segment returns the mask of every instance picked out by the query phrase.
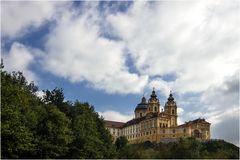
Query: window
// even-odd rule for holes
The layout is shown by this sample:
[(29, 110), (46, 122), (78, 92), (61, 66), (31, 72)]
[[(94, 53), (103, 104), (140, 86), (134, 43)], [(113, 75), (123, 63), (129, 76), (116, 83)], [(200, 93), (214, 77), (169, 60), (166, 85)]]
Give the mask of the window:
[(140, 117), (142, 117), (142, 113), (140, 113)]
[(157, 111), (157, 107), (154, 108), (155, 112)]
[(193, 131), (192, 135), (197, 138), (201, 138), (201, 134), (199, 130), (194, 130), (194, 133)]
[(186, 129), (184, 128), (183, 132), (186, 133)]
[(174, 109), (172, 109), (172, 114), (174, 114)]

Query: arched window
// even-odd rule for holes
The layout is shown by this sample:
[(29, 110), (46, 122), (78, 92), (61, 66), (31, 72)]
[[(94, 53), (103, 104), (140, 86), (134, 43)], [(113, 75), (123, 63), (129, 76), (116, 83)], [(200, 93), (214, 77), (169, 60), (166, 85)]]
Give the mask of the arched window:
[(172, 114), (174, 114), (174, 109), (172, 109)]
[(157, 107), (154, 108), (155, 112), (157, 111)]

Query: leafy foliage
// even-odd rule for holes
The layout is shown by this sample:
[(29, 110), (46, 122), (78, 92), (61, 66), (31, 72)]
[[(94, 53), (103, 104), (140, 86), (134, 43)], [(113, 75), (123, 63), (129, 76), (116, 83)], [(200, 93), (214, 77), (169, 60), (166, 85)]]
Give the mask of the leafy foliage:
[(123, 149), (125, 146), (126, 148), (126, 146), (128, 142), (127, 138), (124, 136), (120, 136), (122, 137), (117, 138), (115, 144), (117, 150)]
[(68, 101), (65, 103), (63, 90), (56, 88), (51, 91), (48, 90), (44, 91), (45, 95), (42, 99), (36, 96), (38, 89), (33, 82), (28, 83), (21, 72), (13, 72), (12, 74), (2, 71), (3, 65), (1, 62), (1, 80), (2, 84), (1, 89), (1, 117), (2, 121), (1, 126), (1, 142), (2, 140), (1, 154), (2, 158), (110, 158), (115, 157), (116, 153), (115, 148), (112, 142), (112, 138), (108, 130), (104, 126), (104, 120), (95, 112), (93, 107), (86, 103), (75, 102), (74, 104)]
[(154, 143), (148, 142), (137, 144), (132, 144), (128, 145), (122, 150), (120, 150), (119, 157), (117, 158), (138, 159), (161, 159), (159, 158), (168, 159), (196, 159), (194, 158), (200, 159), (204, 158), (211, 159), (223, 159), (221, 158), (228, 159), (239, 159), (239, 148), (232, 144), (226, 142), (222, 140), (212, 140), (204, 142), (201, 142), (193, 138), (186, 138), (182, 139), (178, 140), (180, 141), (165, 143)]

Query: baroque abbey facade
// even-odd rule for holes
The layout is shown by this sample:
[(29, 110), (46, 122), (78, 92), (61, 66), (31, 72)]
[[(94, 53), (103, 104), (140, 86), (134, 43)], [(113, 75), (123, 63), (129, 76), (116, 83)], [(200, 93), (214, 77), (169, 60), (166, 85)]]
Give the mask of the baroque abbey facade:
[(121, 136), (125, 136), (130, 143), (139, 143), (147, 141), (156, 142), (164, 141), (168, 142), (170, 141), (174, 141), (180, 138), (189, 137), (195, 137), (200, 140), (206, 140), (210, 139), (210, 123), (201, 118), (186, 122), (182, 125), (178, 125), (177, 122), (178, 115), (177, 114), (177, 105), (171, 93), (165, 104), (164, 109), (160, 110), (160, 103), (154, 90), (153, 90), (148, 102), (144, 96), (140, 103), (136, 106), (135, 111), (135, 118), (125, 123), (118, 122), (112, 121), (105, 121), (106, 126), (114, 138), (114, 140)]

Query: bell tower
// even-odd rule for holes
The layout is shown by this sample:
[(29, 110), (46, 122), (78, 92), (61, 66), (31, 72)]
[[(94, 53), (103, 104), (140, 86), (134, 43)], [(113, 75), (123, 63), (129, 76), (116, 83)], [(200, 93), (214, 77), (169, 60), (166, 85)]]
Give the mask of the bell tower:
[(170, 93), (168, 100), (165, 104), (164, 111), (170, 118), (170, 126), (173, 127), (177, 126), (177, 106), (176, 101), (175, 103), (171, 90)]
[(160, 104), (160, 103), (155, 92), (154, 87), (153, 90), (149, 100), (148, 101), (147, 113), (155, 112), (159, 112)]

